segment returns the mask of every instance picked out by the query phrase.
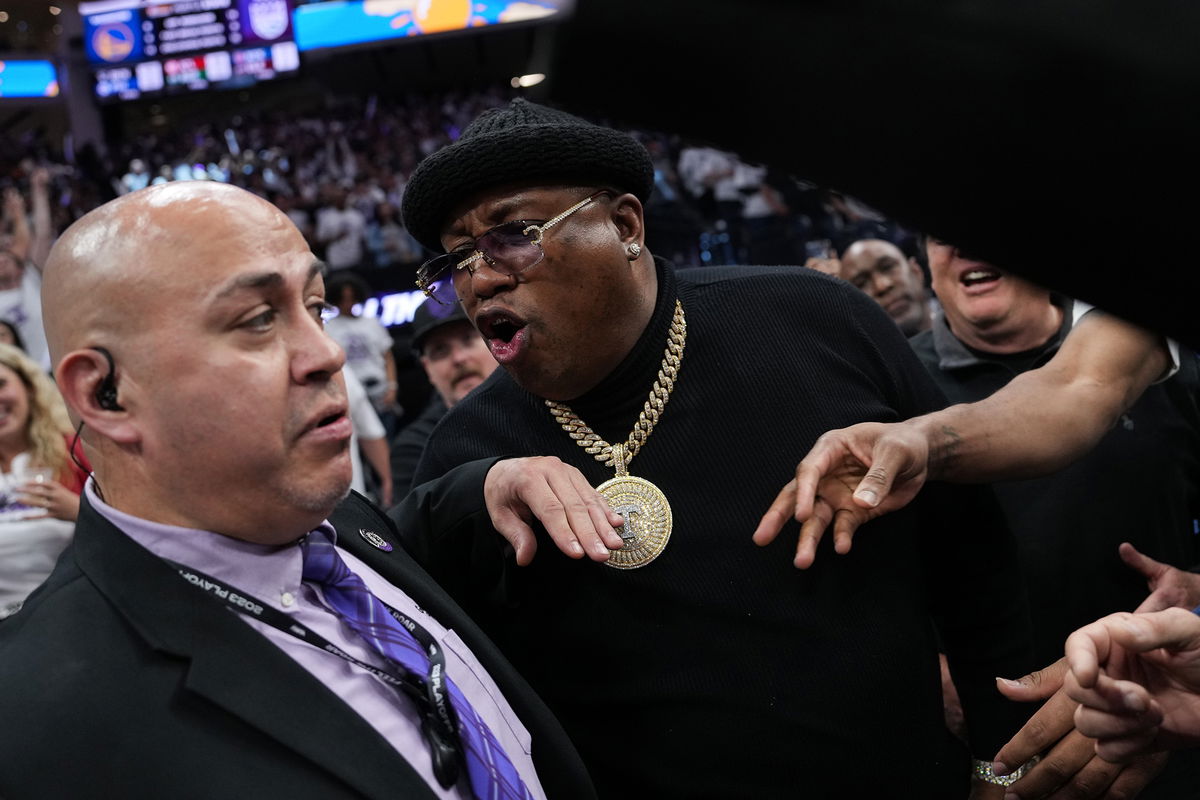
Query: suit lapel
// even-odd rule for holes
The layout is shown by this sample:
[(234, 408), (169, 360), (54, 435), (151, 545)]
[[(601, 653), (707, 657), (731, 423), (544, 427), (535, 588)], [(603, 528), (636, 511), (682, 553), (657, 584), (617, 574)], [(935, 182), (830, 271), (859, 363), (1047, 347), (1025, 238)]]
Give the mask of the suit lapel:
[[(338, 533), (337, 543), (370, 566), (390, 583), (400, 588), (422, 608), (448, 628), (458, 628), (469, 621), (466, 614), (407, 552), (390, 524), (385, 525), (382, 517), (374, 518), (352, 511), (348, 504), (344, 504), (329, 518)], [(373, 543), (373, 537), (377, 537), (393, 549), (386, 550)]]
[[(486, 634), (470, 618), (467, 614), (407, 552), (391, 518), (378, 513), (366, 502), (353, 498), (340, 505), (330, 519), (338, 533), (338, 544), (359, 558), (392, 584), (398, 586), (429, 614), (457, 633), (492, 677), (533, 737), (533, 759), (547, 797), (595, 798), (595, 790), (580, 757), (557, 719)], [(429, 530), (420, 530), (420, 514), (407, 513), (398, 518), (398, 524), (411, 526), (416, 536), (433, 535)], [(477, 473), (459, 473), (481, 485), (486, 469), (480, 467)], [(392, 547), (389, 551), (371, 542), (373, 533)], [(485, 515), (479, 518), (489, 535), (496, 535)], [(462, 513), (456, 513), (458, 524), (470, 524)]]
[(370, 798), (433, 797), (425, 782), (370, 725), (276, 646), (206, 594), (187, 585), (171, 567), (131, 540), (83, 502), (74, 541), (79, 567), (153, 649), (183, 659), (184, 686), (331, 773)]

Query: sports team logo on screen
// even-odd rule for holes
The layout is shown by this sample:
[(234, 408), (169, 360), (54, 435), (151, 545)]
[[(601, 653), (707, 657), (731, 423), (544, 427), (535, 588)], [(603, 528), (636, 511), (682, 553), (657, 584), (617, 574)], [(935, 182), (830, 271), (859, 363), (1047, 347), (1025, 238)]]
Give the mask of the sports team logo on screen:
[(251, 32), (259, 39), (266, 41), (271, 41), (279, 38), (287, 32), (290, 24), (291, 12), (286, 0), (243, 0), (243, 5)]
[(92, 49), (100, 59), (112, 63), (118, 63), (129, 57), (135, 46), (135, 33), (129, 25), (124, 23), (113, 23), (99, 26), (92, 32), (91, 41)]

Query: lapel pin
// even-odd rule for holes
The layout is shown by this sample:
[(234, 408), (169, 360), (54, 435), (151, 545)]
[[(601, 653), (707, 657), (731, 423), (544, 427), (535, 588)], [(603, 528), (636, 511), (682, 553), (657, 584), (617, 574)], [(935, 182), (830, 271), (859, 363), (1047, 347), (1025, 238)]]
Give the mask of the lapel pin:
[(385, 552), (392, 552), (393, 546), (375, 532), (363, 529), (359, 529), (359, 533), (362, 538), (374, 547)]

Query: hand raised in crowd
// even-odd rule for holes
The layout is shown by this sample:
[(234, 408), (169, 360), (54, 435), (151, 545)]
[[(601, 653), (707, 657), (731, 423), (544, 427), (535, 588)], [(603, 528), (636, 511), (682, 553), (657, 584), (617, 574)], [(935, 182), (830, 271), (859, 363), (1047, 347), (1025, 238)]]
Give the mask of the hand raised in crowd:
[(1080, 705), (1074, 716), (1079, 729), (1097, 738), (1096, 752), (1104, 759), (1121, 763), (1148, 751), (1200, 746), (1200, 616), (1177, 607), (1151, 613), (1142, 614), (1116, 613), (1073, 632), (1066, 642), (1066, 659), (1070, 670), (1065, 682), (1067, 694)]
[(49, 185), (51, 176), (49, 170), (44, 166), (38, 166), (31, 171), (29, 177), (31, 188), (36, 190), (40, 190), (45, 188)]
[(1069, 669), (1066, 658), (1013, 682), (998, 678), (998, 687), (1005, 696), (1018, 701), (1034, 701), (1049, 698), (1012, 739), (997, 754), (993, 769), (998, 774), (1008, 774), (1040, 754), (1041, 758), (1024, 776), (1007, 788), (1008, 793), (1024, 800), (1067, 797), (1075, 798), (1132, 797), (1162, 770), (1167, 756), (1160, 754), (1147, 755), (1126, 764), (1112, 764), (1096, 754), (1096, 741), (1075, 728), (1075, 714), (1079, 704), (1064, 691), (1064, 679)]
[(602, 496), (597, 493), (577, 468), (565, 464), (555, 457), (533, 457), (500, 461), (488, 471), (484, 486), (485, 503), (494, 527), (515, 548), (517, 564), (523, 566), (530, 564), (536, 551), (536, 538), (530, 523), (535, 519), (539, 521), (561, 551), (572, 559), (586, 556), (595, 561), (607, 561), (610, 549), (619, 549), (624, 543), (615, 529), (623, 523), (622, 517), (611, 510)]
[(17, 496), (18, 501), (29, 506), (44, 509), (44, 516), (69, 521), (75, 521), (78, 515), (80, 501), (79, 496), (66, 487), (54, 480), (41, 482), (33, 482), (22, 485)]
[(794, 564), (805, 569), (813, 563), (817, 546), (832, 521), (836, 553), (844, 554), (850, 551), (855, 530), (864, 522), (907, 505), (923, 486), (928, 474), (929, 447), (926, 436), (913, 426), (905, 423), (863, 423), (847, 428), (828, 432), (819, 438), (812, 449), (797, 466), (795, 479), (786, 484), (762, 518), (752, 538), (760, 546), (772, 542), (790, 517), (802, 524)]
[(24, 199), (20, 193), (16, 188), (10, 186), (4, 189), (3, 194), (3, 209), (5, 218), (11, 221), (17, 219), (25, 214), (25, 204)]
[(1120, 557), (1128, 566), (1142, 574), (1146, 578), (1151, 594), (1136, 608), (1135, 613), (1153, 612), (1173, 607), (1192, 609), (1200, 605), (1200, 575), (1184, 571), (1153, 559), (1141, 553), (1129, 543), (1122, 543), (1119, 548)]

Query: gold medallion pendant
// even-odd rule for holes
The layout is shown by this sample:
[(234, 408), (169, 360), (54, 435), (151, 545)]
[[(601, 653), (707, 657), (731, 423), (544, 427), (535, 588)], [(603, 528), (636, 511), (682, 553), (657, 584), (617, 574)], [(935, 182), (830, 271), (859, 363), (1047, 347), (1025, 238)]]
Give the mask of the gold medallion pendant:
[(607, 565), (619, 569), (634, 569), (648, 564), (664, 551), (672, 532), (672, 512), (665, 494), (652, 483), (644, 479), (626, 474), (621, 469), (617, 476), (602, 483), (596, 488), (615, 512), (621, 515), (623, 523), (620, 533), (625, 545), (617, 550), (611, 550)]
[(628, 474), (628, 465), (648, 438), (667, 403), (677, 377), (686, 340), (686, 322), (681, 305), (677, 300), (666, 351), (656, 380), (637, 423), (626, 442), (611, 445), (596, 434), (567, 405), (549, 400), (544, 401), (555, 419), (577, 444), (596, 459), (615, 470), (616, 476), (595, 487), (612, 509), (622, 517), (621, 537), (624, 543), (620, 549), (611, 550), (606, 565), (618, 569), (635, 569), (650, 563), (664, 551), (672, 531), (672, 512), (665, 494), (650, 481)]

